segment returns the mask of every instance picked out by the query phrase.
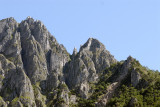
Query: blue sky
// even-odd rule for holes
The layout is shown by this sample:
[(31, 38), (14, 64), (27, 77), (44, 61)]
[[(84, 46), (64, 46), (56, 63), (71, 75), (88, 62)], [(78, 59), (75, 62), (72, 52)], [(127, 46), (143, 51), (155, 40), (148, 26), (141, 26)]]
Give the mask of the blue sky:
[(74, 47), (79, 49), (80, 45), (84, 44), (90, 36), (91, 37), (96, 38), (103, 43), (110, 52), (114, 55), (117, 60), (124, 60), (130, 55), (139, 60), (142, 65), (147, 66), (151, 69), (160, 70), (160, 0), (0, 0), (1, 4), (0, 9), (0, 20), (9, 17), (13, 17), (19, 22), (25, 19), (29, 16), (42, 21), (51, 33), (51, 34), (55, 36), (59, 43), (63, 44), (67, 49), (71, 54)]

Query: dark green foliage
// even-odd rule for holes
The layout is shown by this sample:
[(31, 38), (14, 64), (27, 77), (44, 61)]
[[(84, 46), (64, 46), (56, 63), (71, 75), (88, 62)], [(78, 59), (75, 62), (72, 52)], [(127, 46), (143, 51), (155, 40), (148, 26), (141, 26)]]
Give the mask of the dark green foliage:
[(135, 103), (136, 107), (141, 107), (146, 106), (153, 107), (157, 106), (158, 107), (160, 106), (160, 81), (156, 82), (154, 85), (147, 87), (149, 88), (138, 90), (133, 87), (128, 87), (124, 85), (121, 88), (118, 92), (118, 96), (111, 99), (109, 103), (106, 105), (110, 106), (114, 106), (113, 105), (120, 107), (128, 107), (130, 103), (131, 99), (132, 98), (136, 98), (137, 100), (136, 105)]
[[(117, 88), (115, 93), (114, 94), (113, 98), (111, 98), (107, 104), (107, 107), (160, 107), (160, 74), (158, 71), (154, 71), (149, 69), (148, 68), (141, 65), (138, 61), (134, 59), (131, 63), (132, 66), (129, 69), (127, 75), (121, 82), (119, 87)], [(101, 95), (102, 97), (107, 91), (106, 92), (108, 85), (114, 82), (114, 81), (119, 75), (123, 66), (124, 60), (123, 62), (119, 62), (116, 64), (111, 65), (111, 66), (104, 71), (102, 75), (100, 75), (100, 79), (98, 83), (94, 84), (91, 84), (92, 89), (94, 90), (91, 96), (87, 100), (85, 99), (80, 99), (78, 105), (80, 107), (95, 107), (95, 102), (97, 102)], [(131, 80), (131, 72), (134, 70), (139, 73), (140, 73), (141, 77), (141, 78), (137, 86), (136, 87), (132, 87)]]
[(89, 100), (84, 99), (80, 99), (78, 105), (78, 107), (95, 107), (94, 100), (91, 100), (87, 99)]
[[(146, 67), (143, 67), (138, 61), (134, 60), (130, 69), (128, 72), (128, 74), (125, 78), (121, 83), (120, 87), (119, 88), (115, 94), (115, 95), (107, 104), (107, 106), (116, 107), (127, 107), (131, 106), (130, 103), (133, 98), (137, 100), (132, 106), (137, 107), (147, 107), (145, 106), (152, 107), (160, 107), (160, 73), (158, 71), (154, 71), (150, 70)], [(133, 87), (132, 86), (130, 82), (131, 75), (130, 72), (134, 69), (140, 73), (142, 78), (139, 83), (135, 88)]]
[(71, 95), (76, 95), (76, 90), (72, 89), (74, 90), (70, 90), (69, 94), (68, 92), (70, 98)]
[(105, 69), (102, 76), (101, 75), (101, 80), (103, 78), (105, 82), (106, 80), (106, 83), (111, 82), (113, 82), (118, 76), (120, 72), (120, 68), (122, 67), (123, 63), (122, 62), (118, 62), (118, 63), (113, 64), (108, 68)]
[(120, 89), (118, 93), (118, 97), (115, 97), (111, 99), (107, 105), (110, 106), (126, 107), (128, 107), (130, 102), (132, 98), (136, 98), (137, 100), (138, 101), (134, 104), (138, 107), (142, 107), (143, 105), (142, 101), (143, 103), (143, 97), (140, 93), (140, 91), (139, 91), (133, 87), (128, 87), (124, 85), (120, 88)]

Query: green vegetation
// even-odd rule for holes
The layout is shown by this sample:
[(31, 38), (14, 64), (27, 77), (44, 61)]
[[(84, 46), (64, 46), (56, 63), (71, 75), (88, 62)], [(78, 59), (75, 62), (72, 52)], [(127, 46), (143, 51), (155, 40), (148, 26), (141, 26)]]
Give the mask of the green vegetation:
[(38, 102), (38, 104), (44, 107), (46, 107), (45, 103), (46, 99), (46, 96), (41, 93), (40, 92), (40, 82), (36, 82), (36, 84), (34, 85), (32, 85), (34, 92), (34, 94), (36, 102)]
[(2, 97), (0, 95), (0, 107), (4, 107), (6, 105)]
[(0, 75), (0, 81), (2, 81), (5, 77), (2, 75)]
[(63, 98), (59, 98), (57, 101), (58, 104), (66, 103), (65, 102)]
[(145, 106), (154, 107), (159, 107), (160, 105), (160, 81), (159, 81), (154, 85), (152, 85), (148, 87), (145, 89), (137, 90), (136, 88), (132, 87), (128, 87), (124, 85), (121, 87), (118, 93), (118, 96), (111, 99), (107, 105), (110, 106), (115, 107), (113, 106), (118, 107), (116, 106), (121, 107), (126, 107), (130, 106), (131, 100), (133, 98), (138, 99), (136, 100), (138, 101), (134, 102), (134, 106), (137, 107), (147, 107)]
[[(94, 84), (96, 83), (90, 83), (90, 85), (92, 89), (93, 91), (94, 89), (94, 91), (90, 97), (89, 99), (84, 99), (80, 98), (78, 102), (78, 107), (95, 107), (95, 102), (103, 95), (107, 92), (107, 88), (110, 84), (108, 81), (109, 77), (113, 74), (112, 73), (109, 69), (109, 71), (106, 71), (105, 75), (103, 74), (100, 79), (98, 83)], [(113, 69), (115, 66), (110, 67)], [(118, 64), (113, 64), (116, 65)]]
[(15, 38), (14, 37), (13, 33), (10, 38), (11, 39)]
[(78, 103), (78, 107), (94, 107), (94, 100), (90, 99), (90, 100), (80, 98)]
[[(138, 60), (133, 59), (135, 60), (131, 61), (131, 67), (129, 68), (127, 76), (122, 80), (120, 85), (116, 90), (116, 94), (115, 92), (113, 98), (111, 98), (107, 104), (107, 107), (131, 107), (129, 106), (138, 107), (160, 107), (160, 74), (158, 71), (154, 71), (149, 69), (148, 68), (141, 65)], [(116, 64), (111, 65), (108, 69), (107, 67), (106, 69), (100, 77), (101, 77), (99, 82), (96, 84), (92, 84), (90, 85), (94, 91), (92, 95), (88, 98), (90, 99), (79, 99), (78, 104), (79, 107), (95, 107), (95, 102), (97, 102), (99, 98), (105, 94), (106, 92), (107, 86), (111, 83), (119, 76), (119, 71), (123, 68), (124, 60), (123, 62), (119, 62)], [(140, 74), (141, 78), (137, 86), (136, 87), (132, 87), (131, 80), (131, 72), (134, 70)]]
[[(135, 61), (132, 61), (132, 65), (127, 76), (126, 77), (122, 82), (121, 85), (123, 85), (118, 88), (120, 89), (117, 89), (117, 92), (113, 98), (108, 102), (107, 106), (116, 107), (126, 107), (131, 106), (130, 104), (132, 103), (132, 106), (137, 107), (159, 107), (160, 105), (160, 73), (158, 71), (154, 71), (150, 70), (146, 67), (142, 66), (137, 60), (133, 60)], [(131, 83), (130, 82), (131, 77), (130, 76), (130, 71), (134, 70), (133, 69), (140, 73), (140, 74), (142, 78), (139, 83), (136, 87), (132, 87)], [(134, 101), (132, 101), (132, 99), (137, 99)]]
[(69, 94), (68, 92), (69, 97), (72, 95), (76, 95), (76, 93), (77, 95), (76, 90), (72, 89), (74, 90), (70, 90)]
[(19, 100), (19, 98), (17, 97), (13, 99), (11, 103), (11, 105), (16, 105), (16, 104)]

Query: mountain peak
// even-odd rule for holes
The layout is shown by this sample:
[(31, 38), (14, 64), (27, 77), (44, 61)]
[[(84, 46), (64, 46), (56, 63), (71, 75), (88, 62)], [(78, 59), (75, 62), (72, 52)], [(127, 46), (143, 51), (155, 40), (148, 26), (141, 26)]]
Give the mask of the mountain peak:
[(9, 17), (9, 18), (2, 19), (1, 21), (8, 21), (6, 22), (16, 21), (13, 17)]
[(23, 21), (21, 22), (26, 22), (30, 25), (34, 25), (32, 24), (36, 25), (40, 25), (42, 28), (44, 24), (39, 20), (36, 20), (30, 16), (29, 16)]
[(6, 29), (8, 29), (15, 30), (18, 26), (18, 24), (16, 20), (12, 17), (8, 18), (5, 19), (1, 20), (0, 21), (0, 33), (3, 32), (4, 27)]
[(29, 16), (23, 21), (26, 22), (30, 25), (34, 23), (36, 21), (31, 17)]
[(96, 47), (97, 48), (101, 49), (99, 48), (104, 49), (105, 49), (105, 46), (98, 40), (94, 38), (89, 38), (86, 43), (82, 46), (81, 45), (80, 51), (85, 50), (95, 51)]
[(128, 56), (127, 61), (133, 61), (135, 59), (131, 56)]

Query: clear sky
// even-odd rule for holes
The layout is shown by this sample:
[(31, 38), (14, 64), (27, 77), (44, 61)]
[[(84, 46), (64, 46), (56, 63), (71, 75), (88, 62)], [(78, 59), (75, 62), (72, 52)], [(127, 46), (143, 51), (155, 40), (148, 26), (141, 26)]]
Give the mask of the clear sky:
[(55, 36), (59, 43), (64, 45), (67, 49), (70, 54), (75, 46), (78, 50), (80, 46), (85, 43), (89, 37), (95, 38), (102, 42), (111, 53), (118, 60), (124, 60), (130, 55), (139, 60), (142, 65), (147, 66), (151, 69), (158, 70), (160, 71), (160, 0), (0, 0), (0, 20), (9, 17), (13, 17), (19, 22), (25, 19), (29, 16), (42, 21), (51, 33), (51, 34)]

